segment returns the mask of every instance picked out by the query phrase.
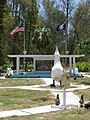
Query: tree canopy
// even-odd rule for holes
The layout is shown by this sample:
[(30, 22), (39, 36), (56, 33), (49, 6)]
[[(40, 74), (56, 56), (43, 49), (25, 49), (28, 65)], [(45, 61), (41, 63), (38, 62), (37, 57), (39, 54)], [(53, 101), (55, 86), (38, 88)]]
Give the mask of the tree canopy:
[[(25, 48), (28, 54), (53, 54), (55, 49), (56, 43), (58, 46), (61, 54), (65, 54), (65, 30), (56, 31), (56, 26), (65, 22), (68, 20), (68, 29), (67, 33), (68, 33), (67, 45), (69, 53), (70, 54), (85, 54), (89, 56), (90, 54), (90, 47), (89, 43), (90, 39), (90, 3), (85, 2), (87, 1), (82, 2), (82, 1), (79, 3), (77, 7), (75, 7), (74, 0), (60, 0), (62, 1), (56, 0), (40, 0), (42, 1), (36, 0), (1, 0), (0, 3), (0, 65), (3, 65), (7, 60), (7, 55), (10, 54), (23, 54), (24, 46), (24, 36), (25, 38), (25, 43), (26, 41)], [(19, 25), (25, 22), (25, 31), (23, 32), (19, 32), (13, 35), (10, 35), (10, 33), (13, 29)]]

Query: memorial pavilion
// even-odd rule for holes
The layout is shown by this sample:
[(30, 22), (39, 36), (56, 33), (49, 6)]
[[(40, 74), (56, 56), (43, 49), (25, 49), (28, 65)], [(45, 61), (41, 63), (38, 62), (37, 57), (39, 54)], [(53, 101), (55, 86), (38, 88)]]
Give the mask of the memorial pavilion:
[[(49, 72), (50, 74), (51, 70), (51, 67), (52, 69), (54, 59), (54, 55), (8, 55), (9, 58), (16, 58), (16, 73), (19, 74), (20, 72), (20, 59), (23, 58), (32, 58), (33, 60), (33, 68), (32, 72), (35, 73), (48, 73)], [(73, 70), (74, 75), (75, 73), (75, 66), (76, 58), (82, 57), (86, 56), (83, 54), (81, 55), (60, 55), (60, 58), (69, 58), (69, 63), (70, 71)]]

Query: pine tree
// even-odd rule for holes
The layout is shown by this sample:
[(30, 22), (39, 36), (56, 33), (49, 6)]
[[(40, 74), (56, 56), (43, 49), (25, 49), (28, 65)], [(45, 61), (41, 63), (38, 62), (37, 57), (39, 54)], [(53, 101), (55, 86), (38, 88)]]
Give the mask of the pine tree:
[(5, 51), (4, 47), (3, 34), (4, 30), (3, 23), (4, 9), (6, 1), (7, 0), (0, 0), (0, 65), (2, 65), (5, 61), (4, 57), (5, 59), (4, 49)]

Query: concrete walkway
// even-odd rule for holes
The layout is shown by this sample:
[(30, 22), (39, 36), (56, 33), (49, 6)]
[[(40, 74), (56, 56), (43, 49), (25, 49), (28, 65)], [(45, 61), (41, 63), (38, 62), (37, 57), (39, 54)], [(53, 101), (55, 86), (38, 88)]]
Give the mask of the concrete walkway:
[(86, 77), (90, 78), (90, 74), (87, 74), (83, 72), (79, 72), (85, 77)]
[[(30, 108), (17, 110), (3, 111), (0, 112), (0, 118), (2, 118), (12, 116), (19, 116), (30, 115), (34, 114), (43, 113), (55, 111), (62, 110), (61, 108), (63, 105), (63, 103), (62, 90), (51, 89), (41, 88), (40, 87), (40, 86), (44, 86), (52, 84), (52, 78), (42, 78), (46, 84), (47, 85), (38, 85), (28, 86), (24, 86), (8, 87), (0, 87), (0, 89), (9, 88), (14, 89), (12, 88), (21, 89), (36, 90), (50, 90), (55, 96), (55, 98), (57, 94), (59, 94), (60, 100), (60, 106), (56, 107), (58, 106), (52, 105), (40, 106), (38, 107)], [(76, 90), (81, 89), (85, 89), (90, 88), (90, 86), (88, 86), (76, 85), (75, 88), (72, 88), (66, 89), (66, 105), (68, 109), (72, 107), (79, 106), (79, 97), (73, 94), (73, 91)]]
[(60, 110), (59, 108), (55, 109), (57, 108), (52, 108), (51, 105), (46, 105), (48, 106), (43, 106), (31, 108), (26, 109), (16, 110), (4, 111), (0, 112), (0, 118), (8, 117), (13, 116), (22, 116), (29, 115), (42, 113), (55, 111)]

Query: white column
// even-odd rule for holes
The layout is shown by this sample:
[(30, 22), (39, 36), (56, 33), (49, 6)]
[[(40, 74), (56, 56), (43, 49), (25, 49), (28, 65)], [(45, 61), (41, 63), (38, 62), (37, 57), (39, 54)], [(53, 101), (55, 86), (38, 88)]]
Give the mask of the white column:
[(72, 57), (69, 57), (69, 62), (70, 68), (70, 72), (71, 74), (72, 64)]
[(34, 68), (33, 68), (35, 72), (36, 70), (36, 59), (34, 57), (33, 62), (33, 64)]
[(66, 91), (64, 87), (63, 89), (63, 106), (67, 105), (66, 104)]
[(20, 62), (19, 57), (17, 57), (16, 64), (17, 73), (19, 73), (19, 64)]
[(75, 57), (73, 57), (73, 72), (75, 75)]

